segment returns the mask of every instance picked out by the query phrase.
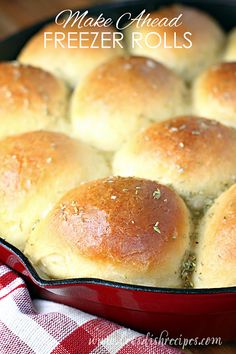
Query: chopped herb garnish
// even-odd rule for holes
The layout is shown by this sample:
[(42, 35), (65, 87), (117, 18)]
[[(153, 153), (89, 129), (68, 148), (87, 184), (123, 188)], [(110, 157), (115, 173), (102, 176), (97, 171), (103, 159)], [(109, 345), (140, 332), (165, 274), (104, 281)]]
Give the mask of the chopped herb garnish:
[(192, 288), (193, 286), (191, 279), (191, 278), (196, 266), (196, 259), (195, 255), (191, 254), (189, 254), (187, 258), (183, 263), (181, 269), (181, 277), (184, 283), (184, 286), (187, 288)]
[(160, 234), (161, 232), (158, 225), (159, 225), (159, 224), (158, 220), (153, 227), (154, 231)]
[(200, 132), (196, 130), (193, 130), (192, 133), (192, 135), (200, 135)]
[(161, 195), (161, 192), (159, 188), (157, 188), (153, 193), (153, 198), (156, 199), (160, 199)]

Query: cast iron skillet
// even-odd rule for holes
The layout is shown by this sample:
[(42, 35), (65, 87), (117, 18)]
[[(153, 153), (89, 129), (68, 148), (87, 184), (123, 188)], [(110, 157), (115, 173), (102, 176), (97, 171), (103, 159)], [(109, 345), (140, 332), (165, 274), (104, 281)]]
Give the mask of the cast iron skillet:
[[(24, 276), (33, 293), (43, 298), (79, 308), (83, 310), (117, 322), (143, 332), (150, 332), (156, 336), (164, 330), (168, 331), (168, 337), (177, 337), (181, 336), (187, 338), (220, 337), (224, 340), (236, 340), (236, 287), (215, 289), (177, 289), (157, 288), (124, 284), (96, 279), (85, 278), (64, 280), (45, 280), (40, 278), (25, 256), (17, 249), (0, 238), (0, 260)], [(96, 15), (103, 13), (105, 17), (111, 17), (114, 21), (123, 13), (129, 11), (135, 16), (144, 9), (150, 10), (157, 9), (160, 5), (173, 3), (173, 1), (165, 1), (129, 1), (102, 5), (89, 8), (89, 15)], [(232, 0), (202, 1), (189, 0), (182, 3), (197, 7), (211, 14), (219, 21), (226, 31), (236, 25), (236, 3)], [(44, 25), (55, 18), (51, 18), (24, 30), (0, 42), (0, 60), (13, 60), (30, 37)]]

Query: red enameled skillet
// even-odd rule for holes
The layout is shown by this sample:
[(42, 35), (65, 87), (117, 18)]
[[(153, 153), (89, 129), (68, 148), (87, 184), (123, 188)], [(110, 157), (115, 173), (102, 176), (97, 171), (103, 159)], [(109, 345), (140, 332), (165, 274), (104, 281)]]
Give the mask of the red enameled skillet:
[[(183, 289), (177, 289), (155, 288), (123, 284), (95, 279), (77, 279), (50, 281), (41, 279), (23, 254), (18, 250), (0, 238), (0, 260), (24, 276), (33, 295), (72, 306), (114, 321), (145, 333), (150, 333), (157, 336), (164, 330), (168, 331), (168, 336), (173, 338), (182, 336), (188, 338), (221, 337), (223, 341), (236, 339), (236, 287), (215, 289), (193, 289), (189, 290)], [(215, 17), (227, 31), (236, 25), (236, 4), (235, 0), (207, 1), (188, 1), (181, 1), (181, 2), (201, 8)], [(96, 15), (101, 13), (114, 19), (118, 18), (122, 13), (129, 11), (134, 15), (140, 13), (142, 9), (152, 10), (164, 4), (174, 3), (171, 1), (163, 1), (129, 1), (103, 5), (89, 8), (89, 14)], [(0, 43), (0, 60), (14, 60), (19, 51), (27, 40), (45, 24), (53, 19), (49, 19), (41, 23), (20, 32), (1, 42)]]

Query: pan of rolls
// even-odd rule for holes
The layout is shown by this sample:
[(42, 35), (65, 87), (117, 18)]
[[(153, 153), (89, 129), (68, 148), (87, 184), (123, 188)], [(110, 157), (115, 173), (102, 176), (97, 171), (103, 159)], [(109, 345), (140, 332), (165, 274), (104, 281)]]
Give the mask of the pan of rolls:
[[(58, 26), (52, 18), (0, 42), (0, 260), (23, 275), (33, 293), (40, 297), (73, 306), (144, 332), (158, 335), (163, 330), (167, 330), (170, 337), (220, 337), (224, 340), (235, 340), (236, 310), (236, 4), (222, 0), (217, 2), (184, 1), (184, 5), (167, 4), (161, 1), (147, 2), (142, 1), (113, 3), (89, 9), (89, 13), (95, 18), (101, 13), (115, 20), (126, 11), (136, 15), (145, 8), (153, 19), (173, 18), (182, 14), (182, 24), (175, 29), (178, 39), (187, 31), (191, 32), (192, 48), (159, 45), (156, 49), (143, 43), (131, 46), (132, 34), (135, 30), (142, 39), (151, 31), (145, 24), (137, 29), (134, 23), (124, 27), (123, 36), (124, 46), (85, 48), (56, 47), (50, 44), (44, 49), (43, 36), (45, 32), (56, 33)], [(99, 39), (103, 30), (112, 35), (115, 28), (90, 27), (72, 28), (76, 33), (97, 31)], [(151, 28), (165, 36), (170, 44), (174, 41), (173, 27)], [(59, 28), (68, 39), (68, 28)]]

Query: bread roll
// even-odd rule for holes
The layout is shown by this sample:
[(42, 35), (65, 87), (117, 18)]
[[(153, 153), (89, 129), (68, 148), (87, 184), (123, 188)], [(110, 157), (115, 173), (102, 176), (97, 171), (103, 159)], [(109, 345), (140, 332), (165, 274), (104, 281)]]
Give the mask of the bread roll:
[(235, 272), (236, 264), (236, 185), (235, 184), (220, 196), (209, 210), (204, 219), (201, 225), (199, 235), (199, 242), (197, 250), (197, 265), (194, 276), (195, 287), (200, 288), (207, 288), (236, 286), (236, 274)]
[(95, 69), (76, 89), (72, 97), (71, 110), (71, 115), (72, 123), (76, 136), (99, 149), (109, 151), (115, 151), (132, 135), (148, 125), (153, 121), (161, 121), (175, 115), (185, 113), (187, 109), (188, 99), (187, 90), (182, 80), (168, 69), (151, 59), (139, 57), (119, 57), (111, 60)]
[(164, 184), (172, 186), (175, 190), (181, 194), (191, 208), (198, 210), (207, 205), (227, 187), (234, 183), (236, 179), (236, 131), (211, 120), (190, 116), (183, 116), (163, 122), (154, 124), (146, 130), (132, 138), (115, 155), (113, 163), (113, 172), (118, 175), (125, 176), (133, 176), (152, 179)]
[(64, 195), (47, 217), (31, 235), (27, 243), (25, 252), (34, 265), (53, 278), (67, 278), (86, 277), (97, 278), (133, 284), (165, 287), (166, 286), (177, 287), (181, 286), (180, 269), (183, 257), (189, 246), (190, 224), (189, 212), (181, 198), (169, 188), (147, 180), (128, 178), (110, 178), (94, 181), (84, 184)]
[[(37, 66), (49, 71), (66, 81), (69, 85), (73, 87), (93, 69), (102, 63), (117, 55), (122, 55), (124, 50), (116, 43), (113, 48), (112, 34), (116, 31), (111, 27), (83, 27), (79, 28), (75, 25), (71, 27), (69, 24), (65, 28), (55, 23), (50, 23), (41, 30), (28, 41), (22, 50), (18, 58), (20, 62)], [(60, 38), (65, 37), (61, 44), (56, 43), (57, 32), (60, 32)], [(105, 33), (107, 38), (112, 40), (102, 44), (101, 40)], [(49, 32), (48, 38), (53, 40), (48, 40), (44, 44), (44, 33)], [(80, 34), (86, 40), (80, 40)], [(98, 33), (97, 38), (95, 38), (94, 32)], [(73, 32), (73, 35), (71, 35), (72, 41), (70, 39), (70, 33)], [(111, 48), (105, 48), (105, 46), (109, 47)]]
[(10, 135), (41, 129), (60, 130), (66, 129), (67, 124), (68, 98), (68, 91), (63, 82), (53, 76), (49, 73), (40, 69), (20, 64), (16, 62), (2, 62), (0, 65), (0, 113), (1, 117), (0, 128), (0, 139)]
[(3, 238), (17, 247), (22, 250), (29, 233), (47, 213), (58, 199), (67, 191), (76, 186), (81, 182), (89, 179), (101, 177), (109, 174), (107, 167), (102, 157), (97, 154), (93, 149), (77, 141), (70, 138), (63, 134), (43, 131), (37, 131), (14, 136), (5, 139), (0, 142), (0, 198), (1, 202), (0, 215), (0, 233)]
[(213, 66), (199, 76), (196, 81), (193, 88), (193, 97), (194, 113), (217, 120), (227, 125), (236, 127), (236, 63), (230, 62), (232, 63), (223, 63)]
[(231, 62), (232, 61), (236, 61), (236, 27), (234, 28), (233, 28), (228, 36), (228, 39), (226, 49), (224, 55), (224, 60), (227, 61)]
[[(200, 10), (186, 6), (180, 5), (173, 5), (162, 8), (150, 14), (150, 18), (162, 20), (162, 25), (158, 26), (152, 26), (145, 24), (138, 27), (136, 21), (130, 26), (126, 28), (125, 33), (126, 42), (129, 52), (134, 55), (141, 55), (150, 57), (166, 65), (188, 81), (190, 81), (202, 70), (217, 61), (222, 53), (224, 42), (224, 35), (222, 30), (213, 18)], [(183, 14), (177, 23), (177, 27), (170, 23), (171, 20)], [(166, 17), (169, 21), (170, 25), (164, 27), (163, 22)], [(131, 39), (140, 37), (140, 41), (136, 42)]]

